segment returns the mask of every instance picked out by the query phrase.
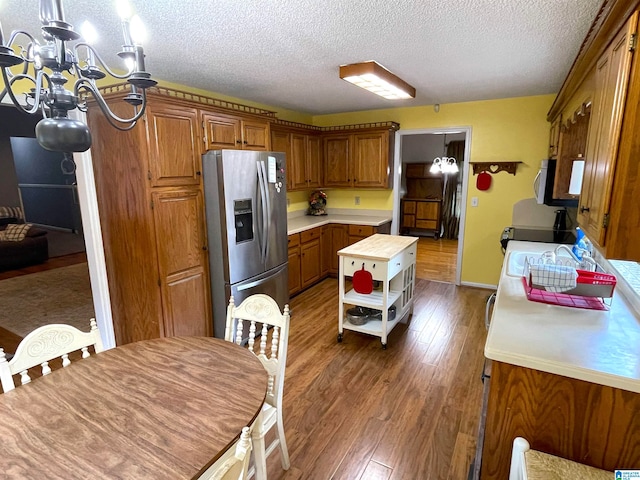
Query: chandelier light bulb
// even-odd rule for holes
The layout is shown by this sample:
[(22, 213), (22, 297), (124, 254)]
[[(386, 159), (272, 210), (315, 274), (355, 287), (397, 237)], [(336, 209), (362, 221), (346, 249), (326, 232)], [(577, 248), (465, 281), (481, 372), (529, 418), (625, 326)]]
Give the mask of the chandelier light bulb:
[(129, 0), (117, 0), (116, 3), (117, 12), (122, 20), (128, 20), (132, 17), (132, 12), (131, 7), (128, 1)]
[(93, 25), (89, 21), (85, 21), (81, 26), (80, 30), (83, 38), (85, 42), (91, 45), (95, 44), (98, 38), (97, 32)]
[(131, 37), (135, 45), (141, 45), (145, 42), (147, 35), (146, 29), (142, 21), (138, 15), (134, 15), (130, 20), (130, 29)]

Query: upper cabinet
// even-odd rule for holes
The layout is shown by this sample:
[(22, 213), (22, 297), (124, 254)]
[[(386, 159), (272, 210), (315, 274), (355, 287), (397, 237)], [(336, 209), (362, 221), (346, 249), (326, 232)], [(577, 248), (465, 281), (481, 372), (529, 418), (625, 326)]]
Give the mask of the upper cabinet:
[(323, 137), (324, 151), (324, 187), (391, 188), (391, 169), (393, 158), (393, 150), (395, 135), (398, 125), (389, 121), (389, 126), (385, 128), (373, 128), (357, 130), (352, 133), (328, 134)]
[(240, 117), (216, 113), (203, 112), (202, 117), (204, 132), (204, 141), (206, 146), (206, 150), (227, 149), (270, 150), (270, 135), (269, 122), (261, 120), (244, 119)]
[[(554, 103), (547, 118), (554, 125), (559, 116), (577, 119), (576, 135), (583, 136), (583, 130), (587, 130), (585, 153), (584, 174), (578, 208), (578, 222), (588, 236), (606, 257), (640, 261), (640, 244), (636, 241), (640, 233), (640, 170), (638, 159), (640, 148), (640, 138), (637, 134), (640, 123), (640, 63), (635, 52), (636, 46), (638, 15), (638, 2), (614, 0), (604, 2)], [(567, 159), (565, 171), (569, 171), (575, 157), (563, 157), (563, 152), (571, 141), (572, 125), (565, 120), (561, 125), (557, 155), (560, 160)], [(588, 113), (583, 119), (574, 115), (578, 103), (584, 104), (582, 111)]]
[(162, 102), (149, 102), (145, 120), (150, 151), (149, 176), (152, 186), (167, 186), (198, 185), (200, 181), (200, 148), (198, 143), (199, 133), (197, 118), (197, 110), (193, 108), (178, 107)]
[(271, 126), (271, 143), (273, 151), (284, 151), (287, 156), (287, 187), (289, 191), (304, 190), (327, 187), (340, 188), (391, 188), (391, 169), (395, 132), (400, 126), (393, 122), (358, 125), (349, 125), (333, 127), (317, 127), (280, 121)]
[(271, 140), (272, 150), (285, 152), (287, 160), (287, 190), (291, 191), (318, 188), (322, 187), (321, 176), (322, 156), (320, 150), (320, 141), (319, 134), (303, 132), (298, 129), (276, 127), (271, 130)]

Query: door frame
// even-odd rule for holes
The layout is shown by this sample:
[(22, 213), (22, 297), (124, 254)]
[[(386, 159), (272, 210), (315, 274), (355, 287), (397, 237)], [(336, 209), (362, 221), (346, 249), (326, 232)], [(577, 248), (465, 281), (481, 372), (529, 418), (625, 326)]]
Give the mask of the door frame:
[[(91, 150), (84, 152), (74, 153), (73, 157), (76, 165), (76, 178), (85, 245), (96, 321), (100, 332), (104, 348), (108, 349), (116, 347), (111, 307), (111, 303), (104, 251), (104, 246), (101, 227)], [(77, 110), (70, 112), (70, 117), (86, 123), (86, 114)]]
[(401, 145), (403, 136), (408, 135), (441, 134), (465, 133), (464, 167), (459, 171), (463, 174), (462, 183), (462, 191), (460, 221), (459, 226), (458, 244), (455, 285), (461, 285), (462, 271), (462, 264), (464, 240), (466, 211), (468, 194), (468, 187), (470, 172), (470, 149), (472, 134), (472, 126), (459, 126), (461, 127), (450, 126), (450, 127), (398, 130), (395, 135), (394, 157), (393, 194), (393, 202), (392, 223), (391, 234), (399, 234), (400, 218), (400, 192), (402, 168)]

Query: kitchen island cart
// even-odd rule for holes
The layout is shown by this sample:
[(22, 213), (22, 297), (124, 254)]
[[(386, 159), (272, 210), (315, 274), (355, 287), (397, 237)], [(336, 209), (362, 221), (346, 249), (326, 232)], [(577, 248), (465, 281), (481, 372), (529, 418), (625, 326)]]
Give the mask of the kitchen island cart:
[[(405, 322), (413, 310), (413, 295), (414, 291), (417, 237), (375, 234), (337, 252), (339, 257), (339, 313), (338, 342), (342, 342), (344, 329), (381, 337), (382, 348), (387, 347), (387, 336), (399, 321)], [(379, 286), (370, 293), (358, 293), (353, 288), (345, 293), (345, 280), (363, 269), (371, 274), (372, 278)], [(381, 310), (381, 319), (370, 319), (362, 325), (354, 324), (345, 319), (345, 305)], [(394, 318), (389, 319), (389, 309), (392, 305), (397, 309)]]

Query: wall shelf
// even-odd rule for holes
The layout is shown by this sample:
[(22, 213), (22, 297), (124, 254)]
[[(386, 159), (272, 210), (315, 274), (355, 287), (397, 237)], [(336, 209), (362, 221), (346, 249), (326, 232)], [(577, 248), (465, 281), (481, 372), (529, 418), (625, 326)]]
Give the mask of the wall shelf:
[(484, 172), (488, 172), (492, 174), (496, 174), (502, 171), (512, 174), (515, 176), (516, 174), (517, 165), (524, 162), (518, 161), (500, 161), (496, 162), (470, 162), (473, 167), (473, 175), (475, 175)]

